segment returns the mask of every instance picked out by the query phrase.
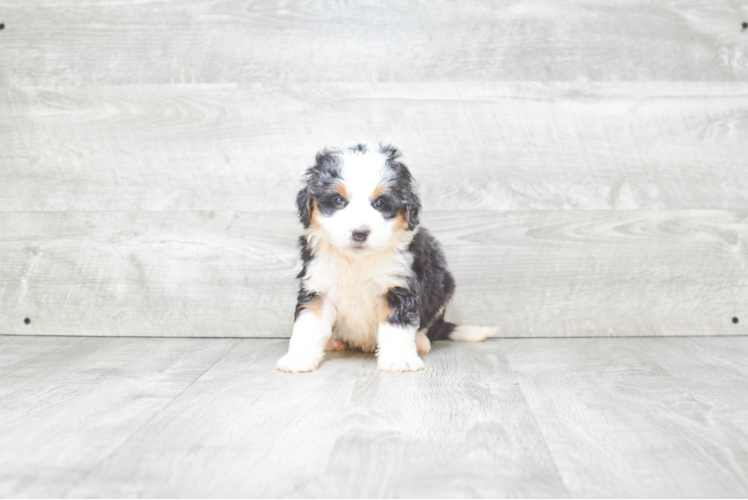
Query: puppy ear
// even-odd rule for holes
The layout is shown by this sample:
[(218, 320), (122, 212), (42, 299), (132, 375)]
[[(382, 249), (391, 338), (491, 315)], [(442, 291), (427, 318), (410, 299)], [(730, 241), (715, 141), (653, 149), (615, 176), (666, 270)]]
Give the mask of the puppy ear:
[(415, 193), (411, 191), (406, 197), (406, 206), (408, 226), (408, 230), (414, 230), (418, 226), (419, 222), (419, 210), (421, 206), (420, 201), (418, 197)]
[(306, 187), (297, 193), (296, 204), (299, 218), (302, 224), (305, 229), (309, 227), (311, 222), (311, 216), (313, 207), (311, 194), (308, 187)]

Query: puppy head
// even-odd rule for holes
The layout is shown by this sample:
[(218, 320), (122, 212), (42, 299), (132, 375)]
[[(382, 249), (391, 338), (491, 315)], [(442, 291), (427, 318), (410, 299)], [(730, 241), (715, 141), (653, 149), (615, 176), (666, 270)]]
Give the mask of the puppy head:
[(404, 232), (412, 232), (419, 224), (418, 213), (421, 204), (414, 191), (412, 178), (407, 168), (398, 160), (400, 153), (393, 147), (370, 143), (345, 148), (325, 149), (317, 154), (315, 165), (307, 170), (304, 179), (307, 185), (297, 195), (297, 206), (301, 222), (315, 237), (327, 241), (345, 253), (359, 253), (380, 251), (393, 245)]

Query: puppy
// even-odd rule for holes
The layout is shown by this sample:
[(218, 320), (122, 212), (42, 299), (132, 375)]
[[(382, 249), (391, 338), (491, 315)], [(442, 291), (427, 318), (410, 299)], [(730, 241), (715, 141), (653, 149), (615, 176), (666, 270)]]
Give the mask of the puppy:
[(325, 351), (353, 348), (376, 353), (379, 370), (401, 372), (422, 370), (425, 366), (418, 354), (429, 353), (433, 340), (481, 341), (499, 329), (488, 327), (458, 327), (444, 320), (445, 309), (455, 289), (455, 284), (438, 243), (419, 223), (420, 202), (415, 192), (410, 171), (399, 161), (400, 153), (393, 147), (367, 143), (344, 148), (326, 149), (317, 154), (315, 165), (307, 170), (304, 178), (306, 185), (298, 194), (296, 202), (300, 220), (306, 231), (300, 239), (303, 267), (299, 275), (301, 282), (288, 353), (277, 362), (277, 369), (287, 372), (307, 372), (315, 370), (323, 359)]

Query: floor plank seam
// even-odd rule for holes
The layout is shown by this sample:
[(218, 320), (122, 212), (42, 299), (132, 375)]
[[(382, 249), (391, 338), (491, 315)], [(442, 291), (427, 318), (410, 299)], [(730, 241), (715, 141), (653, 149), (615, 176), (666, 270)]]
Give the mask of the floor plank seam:
[(82, 477), (67, 489), (64, 494), (59, 498), (67, 498), (70, 492), (81, 484), (96, 470), (111, 457), (115, 454), (136, 435), (143, 429), (149, 425), (153, 420), (170, 406), (183, 394), (207, 373), (228, 354), (234, 350), (237, 346), (241, 344), (241, 339), (224, 353), (204, 371), (153, 415), (133, 432), (109, 453), (105, 456)]
[(516, 371), (513, 368), (509, 359), (505, 355), (505, 358), (511, 370), (523, 399), (532, 417), (533, 423), (539, 434), (543, 440), (543, 444), (550, 458), (554, 468), (561, 483), (562, 484), (567, 497), (571, 496), (569, 488), (557, 465), (555, 456), (549, 446), (547, 437), (538, 423), (534, 410), (527, 397), (524, 389)]

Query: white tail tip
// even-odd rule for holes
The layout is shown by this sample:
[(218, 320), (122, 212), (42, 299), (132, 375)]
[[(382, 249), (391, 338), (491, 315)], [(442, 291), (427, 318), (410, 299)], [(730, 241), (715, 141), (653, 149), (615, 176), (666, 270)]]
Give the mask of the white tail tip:
[(454, 341), (458, 341), (479, 342), (484, 340), (488, 337), (495, 335), (501, 329), (498, 327), (462, 326), (458, 326), (449, 336), (450, 339)]

